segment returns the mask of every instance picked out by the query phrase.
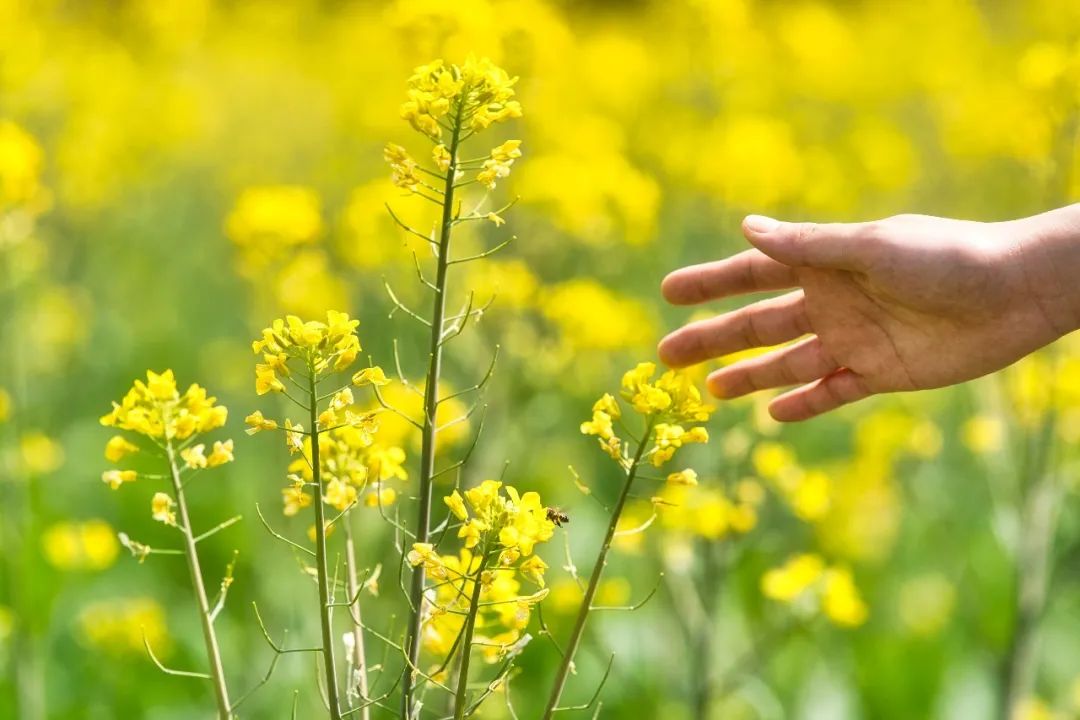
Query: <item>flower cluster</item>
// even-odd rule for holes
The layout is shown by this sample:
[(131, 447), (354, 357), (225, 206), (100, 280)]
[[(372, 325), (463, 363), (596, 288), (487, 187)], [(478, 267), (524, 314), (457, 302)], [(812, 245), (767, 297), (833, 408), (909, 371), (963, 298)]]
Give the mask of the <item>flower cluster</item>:
[[(648, 451), (649, 460), (657, 469), (672, 459), (676, 450), (688, 444), (708, 442), (708, 433), (704, 427), (693, 425), (707, 421), (714, 408), (702, 403), (700, 392), (685, 375), (672, 371), (667, 371), (654, 381), (656, 365), (645, 361), (623, 375), (621, 397), (636, 412), (646, 418), (649, 436), (646, 440), (655, 443)], [(602, 449), (623, 466), (629, 465), (627, 444), (615, 433), (615, 423), (622, 419), (622, 410), (619, 402), (611, 394), (605, 394), (594, 404), (592, 419), (581, 424), (581, 433), (597, 436)], [(691, 476), (675, 477), (674, 482), (687, 481)]]
[(819, 555), (803, 554), (790, 558), (783, 566), (766, 571), (761, 581), (762, 591), (766, 597), (790, 605), (802, 614), (812, 615), (820, 611), (831, 621), (840, 626), (855, 627), (864, 623), (868, 614), (867, 608), (857, 589), (850, 571), (844, 567), (829, 567)]
[[(463, 624), (462, 612), (468, 611), (476, 581), (482, 583), (477, 628), (488, 634), (477, 639), (486, 660), (493, 662), (506, 654), (522, 639), (521, 631), (528, 625), (532, 606), (546, 596), (544, 573), (549, 566), (533, 552), (538, 544), (548, 541), (553, 535), (555, 526), (536, 492), (520, 494), (515, 488), (493, 480), (487, 480), (461, 494), (456, 490), (443, 500), (460, 524), (458, 535), (465, 543), (458, 555), (440, 555), (431, 543), (416, 543), (406, 557), (412, 566), (423, 565), (429, 577), (435, 580), (433, 608), (426, 620), (424, 635), (425, 646), (437, 655), (445, 655), (451, 648)], [(519, 577), (539, 587), (539, 592), (522, 596)]]
[(521, 117), (521, 106), (514, 98), (513, 87), (517, 80), (486, 58), (469, 57), (463, 65), (446, 64), (441, 59), (416, 68), (408, 83), (408, 100), (401, 106), (401, 114), (415, 129), (436, 141), (440, 139), (448, 121), (473, 131), (483, 130), (493, 124), (507, 119)]
[[(227, 418), (227, 408), (216, 404), (216, 398), (208, 396), (206, 390), (197, 384), (192, 384), (183, 395), (179, 395), (173, 371), (167, 370), (162, 373), (147, 371), (147, 382), (137, 380), (120, 403), (113, 403), (113, 410), (101, 418), (101, 424), (141, 434), (160, 444), (161, 440), (186, 440), (195, 435), (205, 433), (223, 426)], [(120, 436), (114, 436), (106, 445), (106, 458), (116, 463), (139, 448)]]
[[(487, 156), (463, 161), (457, 158), (459, 143), (498, 122), (522, 116), (520, 104), (513, 99), (516, 80), (489, 60), (470, 58), (462, 66), (445, 64), (441, 59), (417, 68), (409, 82), (408, 99), (402, 106), (401, 114), (414, 128), (436, 143), (430, 155), (435, 171), (423, 167), (400, 145), (389, 143), (384, 149), (384, 158), (392, 170), (391, 178), (394, 185), (441, 202), (445, 190), (425, 181), (423, 174), (437, 178), (442, 182), (458, 182), (469, 172), (476, 172), (472, 180), (460, 182), (458, 186), (476, 182), (490, 190), (495, 188), (497, 181), (509, 176), (513, 163), (522, 156), (520, 139), (509, 140), (492, 149)], [(499, 226), (505, 221), (497, 212), (472, 214), (468, 219), (487, 219)], [(442, 142), (443, 131), (451, 132), (450, 148)], [(454, 177), (447, 179), (452, 170)]]
[[(373, 435), (377, 430), (375, 413), (367, 413), (358, 423), (341, 426), (319, 435), (320, 460), (324, 502), (342, 512), (362, 501), (368, 507), (389, 506), (396, 501), (398, 491), (385, 485), (388, 481), (408, 479), (403, 464), (406, 457), (404, 450), (396, 446), (387, 446), (375, 442)], [(311, 440), (310, 436), (304, 438), (302, 450), (288, 467), (290, 485), (282, 490), (285, 514), (290, 517), (311, 504), (312, 496), (304, 489), (313, 483)]]
[[(138, 379), (119, 404), (113, 402), (113, 410), (101, 418), (101, 424), (146, 436), (159, 449), (171, 451), (175, 443), (180, 443), (179, 456), (184, 465), (176, 470), (212, 468), (233, 461), (233, 440), (215, 441), (208, 456), (205, 444), (191, 444), (198, 436), (223, 426), (228, 416), (227, 407), (216, 404), (216, 397), (208, 396), (206, 390), (194, 383), (181, 395), (178, 390), (173, 371), (167, 370), (161, 373), (148, 371), (146, 383)], [(113, 463), (119, 463), (132, 455), (140, 452), (140, 446), (122, 435), (115, 435), (106, 442), (104, 453), (106, 459)], [(102, 480), (113, 489), (137, 479), (139, 474), (133, 469), (111, 469), (102, 473)], [(155, 503), (154, 514), (156, 519), (159, 514)]]
[(256, 365), (256, 392), (261, 395), (271, 392), (285, 392), (286, 388), (281, 378), (290, 379), (296, 369), (290, 367), (290, 360), (300, 360), (303, 366), (301, 371), (310, 377), (332, 371), (343, 371), (355, 361), (361, 349), (355, 329), (359, 321), (350, 319), (346, 313), (329, 310), (326, 322), (314, 321), (302, 321), (299, 317), (290, 315), (283, 319), (277, 319), (262, 331), (262, 337), (252, 343), (253, 353), (263, 355), (264, 362)]

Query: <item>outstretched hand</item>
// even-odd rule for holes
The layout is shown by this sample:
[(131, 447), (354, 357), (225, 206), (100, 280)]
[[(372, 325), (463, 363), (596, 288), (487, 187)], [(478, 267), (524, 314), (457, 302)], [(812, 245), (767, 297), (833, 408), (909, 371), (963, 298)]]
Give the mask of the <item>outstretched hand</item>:
[(982, 223), (909, 215), (868, 223), (844, 224), (785, 223), (759, 216), (746, 217), (742, 230), (754, 248), (723, 260), (682, 268), (665, 277), (661, 290), (668, 301), (681, 306), (761, 291), (793, 290), (684, 327), (666, 336), (658, 348), (663, 363), (681, 368), (745, 349), (797, 342), (716, 370), (707, 379), (711, 393), (727, 399), (763, 389), (798, 386), (773, 400), (769, 410), (778, 421), (801, 421), (877, 393), (934, 388), (961, 382), (995, 371), (1078, 327), (1074, 290), (1044, 239), (1056, 225), (1047, 215), (1022, 221)]

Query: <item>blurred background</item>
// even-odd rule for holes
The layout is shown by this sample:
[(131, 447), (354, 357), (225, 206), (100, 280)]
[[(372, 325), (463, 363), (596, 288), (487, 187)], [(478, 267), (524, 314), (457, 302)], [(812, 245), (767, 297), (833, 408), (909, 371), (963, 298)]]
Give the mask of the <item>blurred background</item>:
[[(308, 521), (280, 515), (286, 453), (279, 443), (241, 433), (240, 417), (273, 404), (255, 397), (250, 341), (272, 316), (340, 309), (359, 317), (364, 350), (389, 369), (396, 336), (407, 376), (422, 376), (423, 332), (391, 309), (383, 278), (410, 304), (422, 301), (407, 240), (385, 213), (386, 200), (423, 228), (429, 211), (391, 187), (380, 149), (389, 140), (423, 155), (427, 146), (397, 117), (407, 77), (418, 63), (486, 54), (517, 76), (524, 117), (494, 132), (523, 139), (524, 155), (501, 192), (520, 198), (503, 230), (477, 227), (459, 235), (461, 247), (487, 248), (512, 231), (511, 248), (454, 276), (452, 302), (496, 297), (481, 323), (450, 348), (445, 378), (463, 388), (482, 377), (496, 342), (503, 351), (487, 395), (487, 427), (463, 481), (500, 476), (566, 509), (574, 561), (587, 571), (600, 538), (602, 514), (576, 487), (569, 466), (603, 499), (615, 493), (615, 469), (578, 430), (596, 396), (616, 388), (621, 371), (652, 357), (658, 337), (695, 314), (661, 304), (657, 285), (667, 270), (740, 250), (739, 219), (750, 210), (792, 219), (856, 220), (912, 211), (993, 221), (1030, 214), (1080, 198), (1080, 155), (1074, 142), (1080, 105), (1080, 5), (1070, 0), (791, 1), (401, 0), (396, 2), (147, 0), (0, 2), (0, 718), (206, 718), (210, 685), (159, 673), (142, 649), (144, 630), (169, 666), (201, 670), (205, 659), (185, 566), (168, 555), (137, 563), (117, 541), (117, 531), (159, 546), (175, 540), (148, 512), (153, 480), (110, 491), (100, 480), (107, 431), (97, 421), (144, 370), (173, 368), (181, 384), (200, 382), (229, 407), (237, 460), (189, 489), (193, 515), (207, 528), (238, 512), (245, 519), (199, 547), (211, 589), (237, 549), (236, 580), (218, 626), (236, 695), (262, 678), (272, 657), (250, 610), (256, 599), (272, 634), (300, 646), (317, 638), (314, 591), (291, 552), (260, 527), (256, 502), (281, 532), (302, 540)], [(600, 718), (1003, 718), (1006, 702), (1025, 720), (1080, 718), (1080, 517), (1076, 495), (1080, 437), (1080, 342), (1066, 340), (1000, 375), (947, 391), (875, 399), (804, 425), (780, 428), (764, 411), (767, 398), (725, 403), (710, 424), (713, 442), (693, 456), (702, 484), (617, 546), (601, 593), (609, 605), (651, 602), (633, 613), (598, 614), (565, 699), (585, 703), (614, 651)], [(299, 689), (299, 718), (321, 716), (311, 659), (288, 655), (241, 715), (282, 718)], [(489, 719), (537, 715), (557, 660), (541, 638), (522, 657), (520, 674), (481, 711)], [(544, 610), (557, 638), (565, 638), (578, 598), (559, 541), (545, 548), (552, 591)], [(356, 512), (364, 566), (396, 568), (391, 530), (375, 513)], [(393, 570), (385, 568), (379, 596), (365, 599), (368, 620), (388, 633), (402, 626), (404, 605)], [(800, 590), (800, 577), (818, 562), (842, 579), (839, 596)], [(651, 521), (650, 489), (643, 488), (625, 527)], [(475, 423), (440, 450), (451, 460), (462, 452)], [(399, 664), (390, 655), (379, 687), (387, 686)], [(415, 473), (417, 439), (404, 438)]]

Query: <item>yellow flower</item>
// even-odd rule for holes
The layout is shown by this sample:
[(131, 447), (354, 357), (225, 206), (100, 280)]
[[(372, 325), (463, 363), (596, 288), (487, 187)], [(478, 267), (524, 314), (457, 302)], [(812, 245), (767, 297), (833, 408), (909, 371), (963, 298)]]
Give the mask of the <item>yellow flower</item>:
[(273, 420), (266, 419), (261, 412), (257, 410), (245, 418), (245, 422), (249, 427), (246, 431), (248, 435), (253, 435), (263, 430), (274, 430), (278, 428), (278, 423)]
[(370, 385), (382, 386), (390, 383), (381, 367), (375, 366), (362, 369), (353, 375), (352, 382), (354, 385), (360, 387)]
[(475, 519), (467, 522), (458, 530), (458, 537), (465, 540), (465, 547), (470, 549), (477, 546), (481, 540), (488, 527), (483, 521)]
[(232, 438), (225, 441), (215, 441), (211, 454), (207, 459), (207, 463), (208, 467), (213, 468), (234, 460), (233, 451), (234, 447)]
[(293, 485), (283, 489), (282, 492), (284, 503), (284, 514), (287, 516), (293, 516), (297, 514), (301, 508), (305, 508), (311, 505), (313, 499), (311, 495), (304, 492), (302, 485)]
[(343, 512), (356, 503), (357, 493), (355, 487), (335, 478), (327, 482), (326, 491), (323, 498), (325, 502), (339, 511)]
[(445, 172), (448, 170), (451, 160), (450, 154), (446, 146), (440, 143), (434, 147), (432, 152), (433, 160), (436, 166), (440, 171)]
[(820, 556), (809, 554), (804, 554), (792, 558), (782, 567), (767, 571), (761, 581), (762, 590), (766, 597), (783, 602), (790, 602), (794, 600), (821, 578), (825, 570), (825, 564)]
[(109, 485), (111, 489), (117, 489), (123, 484), (129, 482), (134, 482), (137, 478), (137, 473), (132, 470), (107, 470), (102, 475), (102, 481)]
[(580, 430), (583, 434), (594, 435), (598, 436), (602, 440), (611, 440), (614, 436), (614, 431), (612, 417), (607, 413), (601, 410), (594, 410), (592, 420), (584, 422), (580, 425)]
[(520, 565), (519, 570), (524, 576), (542, 588), (545, 587), (545, 582), (544, 573), (548, 566), (539, 556), (533, 555)]
[(168, 525), (176, 525), (176, 518), (173, 509), (175, 502), (168, 494), (162, 492), (158, 492), (153, 496), (151, 506), (153, 519)]
[(987, 416), (975, 416), (967, 420), (962, 427), (962, 438), (965, 445), (971, 452), (978, 454), (990, 454), (998, 451), (1003, 447), (1004, 434), (1004, 425), (1000, 419)]
[(696, 472), (692, 469), (686, 469), (668, 475), (666, 480), (668, 484), (675, 485), (679, 485), (694, 486), (698, 484), (698, 477)]
[(123, 436), (117, 435), (109, 439), (105, 448), (105, 458), (111, 462), (118, 462), (130, 454), (137, 452), (140, 448), (127, 440)]
[(470, 56), (463, 65), (447, 65), (440, 59), (416, 68), (408, 83), (408, 99), (401, 107), (401, 116), (418, 131), (436, 140), (443, 134), (440, 120), (445, 119), (462, 129), (481, 130), (497, 122), (521, 116), (521, 107), (513, 98), (513, 86), (518, 78), (512, 78), (486, 58), (478, 60)]
[(378, 488), (365, 496), (365, 505), (368, 507), (384, 507), (392, 505), (396, 502), (397, 497), (397, 493), (393, 488), (385, 487), (376, 487)]
[(199, 444), (183, 449), (179, 454), (189, 468), (196, 469), (206, 468), (208, 463), (205, 453), (205, 444)]
[(41, 475), (51, 473), (63, 465), (65, 454), (62, 446), (57, 442), (41, 432), (31, 432), (20, 437), (19, 442), (20, 453), (25, 470), (30, 474)]
[(263, 353), (267, 362), (256, 364), (256, 392), (261, 395), (270, 392), (285, 392), (285, 387), (278, 374), (289, 376), (289, 361), (298, 361), (305, 374), (321, 375), (327, 372), (342, 371), (354, 362), (361, 348), (355, 329), (359, 322), (344, 314), (330, 309), (326, 314), (326, 321), (304, 321), (294, 315), (276, 319), (262, 331), (261, 338), (252, 342), (252, 349), (255, 354)]
[(468, 519), (468, 513), (463, 500), (458, 491), (454, 490), (452, 494), (444, 498), (444, 502), (458, 519), (463, 521)]
[(45, 557), (52, 566), (62, 570), (101, 570), (111, 566), (115, 561), (119, 551), (117, 535), (109, 524), (101, 520), (90, 520), (82, 523), (59, 523), (51, 526), (42, 534), (42, 545)]
[(0, 388), (0, 423), (6, 422), (10, 418), (12, 405), (12, 400), (10, 395), (4, 388)]
[(822, 602), (822, 608), (826, 616), (837, 625), (852, 627), (859, 626), (865, 622), (868, 614), (867, 608), (859, 594), (850, 571), (843, 568), (835, 568), (829, 570), (825, 575), (825, 579)]
[(131, 431), (153, 438), (185, 440), (195, 435), (205, 433), (223, 426), (227, 419), (227, 408), (216, 404), (216, 398), (208, 396), (206, 390), (197, 384), (192, 384), (183, 395), (179, 395), (172, 371), (167, 370), (160, 374), (148, 371), (146, 383), (137, 380), (120, 403), (113, 403), (113, 410), (100, 419), (103, 425)]

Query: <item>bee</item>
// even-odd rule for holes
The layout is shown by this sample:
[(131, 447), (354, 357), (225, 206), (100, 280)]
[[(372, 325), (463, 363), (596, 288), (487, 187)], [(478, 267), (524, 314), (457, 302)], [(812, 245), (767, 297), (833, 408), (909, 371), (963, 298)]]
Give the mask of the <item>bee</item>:
[(548, 521), (553, 522), (557, 527), (562, 527), (564, 523), (570, 523), (570, 518), (560, 507), (546, 507), (546, 517)]

